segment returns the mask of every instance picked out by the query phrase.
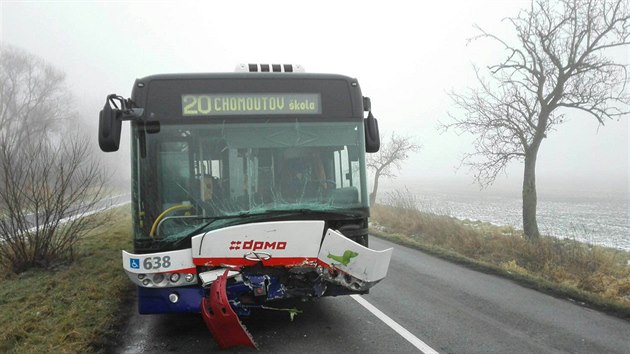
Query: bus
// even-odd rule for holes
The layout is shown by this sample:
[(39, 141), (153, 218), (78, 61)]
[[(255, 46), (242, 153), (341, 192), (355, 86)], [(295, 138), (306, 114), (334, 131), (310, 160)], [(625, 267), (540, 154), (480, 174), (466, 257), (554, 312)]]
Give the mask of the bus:
[[(109, 94), (99, 118), (99, 145), (104, 152), (119, 150), (122, 121), (131, 121), (131, 182), (133, 233), (133, 252), (122, 251), (123, 269), (137, 288), (139, 314), (191, 312), (201, 313), (212, 335), (222, 348), (237, 345), (256, 346), (239, 319), (257, 309), (272, 308), (277, 300), (290, 299), (310, 300), (325, 296), (364, 294), (386, 275), (393, 249), (377, 251), (368, 247), (368, 224), (369, 210), (366, 177), (366, 152), (377, 152), (380, 144), (377, 120), (372, 116), (370, 99), (363, 96), (357, 79), (335, 74), (311, 74), (294, 65), (245, 64), (232, 73), (162, 74), (136, 79), (130, 99)], [(296, 309), (285, 309), (293, 315)]]

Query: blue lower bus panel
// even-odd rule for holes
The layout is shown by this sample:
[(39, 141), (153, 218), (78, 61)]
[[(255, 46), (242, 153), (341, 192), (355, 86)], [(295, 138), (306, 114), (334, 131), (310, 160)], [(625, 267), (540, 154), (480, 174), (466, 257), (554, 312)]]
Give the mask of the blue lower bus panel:
[[(188, 312), (199, 313), (202, 298), (204, 294), (203, 288), (192, 287), (188, 288), (150, 288), (138, 287), (138, 310), (140, 314), (184, 313)], [(171, 301), (176, 299), (176, 302)]]

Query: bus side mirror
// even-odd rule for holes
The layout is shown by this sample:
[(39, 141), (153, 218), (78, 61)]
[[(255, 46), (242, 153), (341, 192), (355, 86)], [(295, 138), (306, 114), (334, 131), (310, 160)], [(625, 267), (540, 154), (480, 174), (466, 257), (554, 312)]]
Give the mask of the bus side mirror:
[(110, 94), (107, 98), (104, 106), (99, 115), (99, 145), (102, 151), (109, 152), (117, 151), (119, 148), (122, 122), (120, 118), (122, 112), (118, 109), (112, 109), (110, 105)]
[(379, 151), (380, 147), (380, 138), (378, 125), (378, 121), (373, 116), (371, 112), (369, 112), (367, 117), (364, 121), (365, 138), (365, 142), (366, 152), (370, 153), (374, 153)]

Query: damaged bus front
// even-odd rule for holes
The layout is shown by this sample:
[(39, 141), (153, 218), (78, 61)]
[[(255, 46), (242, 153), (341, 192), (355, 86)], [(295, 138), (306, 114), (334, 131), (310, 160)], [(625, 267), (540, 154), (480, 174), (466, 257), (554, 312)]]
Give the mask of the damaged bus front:
[(131, 120), (132, 180), (132, 205), (134, 232), (134, 252), (123, 251), (123, 266), (130, 280), (138, 286), (139, 311), (143, 314), (183, 312), (200, 312), (220, 347), (255, 344), (237, 317), (249, 315), (253, 309), (272, 308), (274, 300), (293, 298), (312, 299), (327, 296), (364, 293), (386, 275), (392, 250), (376, 251), (369, 248), (367, 230), (369, 212), (366, 179), (365, 152), (376, 152), (379, 146), (378, 127), (369, 110), (369, 99), (363, 97), (356, 80), (338, 75), (300, 73), (287, 66), (278, 66), (276, 72), (250, 72), (219, 74), (156, 75), (136, 80), (131, 99), (110, 95), (100, 116), (99, 143), (104, 152), (118, 150), (122, 120)]

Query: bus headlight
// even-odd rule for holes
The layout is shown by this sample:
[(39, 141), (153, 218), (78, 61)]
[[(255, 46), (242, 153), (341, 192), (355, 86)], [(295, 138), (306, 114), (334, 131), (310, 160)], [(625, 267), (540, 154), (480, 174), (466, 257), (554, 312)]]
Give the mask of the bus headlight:
[(164, 275), (160, 273), (157, 273), (153, 275), (153, 282), (157, 284), (161, 283), (164, 279)]
[(155, 273), (134, 273), (126, 271), (127, 275), (132, 282), (141, 287), (152, 288), (171, 288), (194, 285), (198, 280), (196, 273), (184, 273), (184, 269), (179, 271)]

